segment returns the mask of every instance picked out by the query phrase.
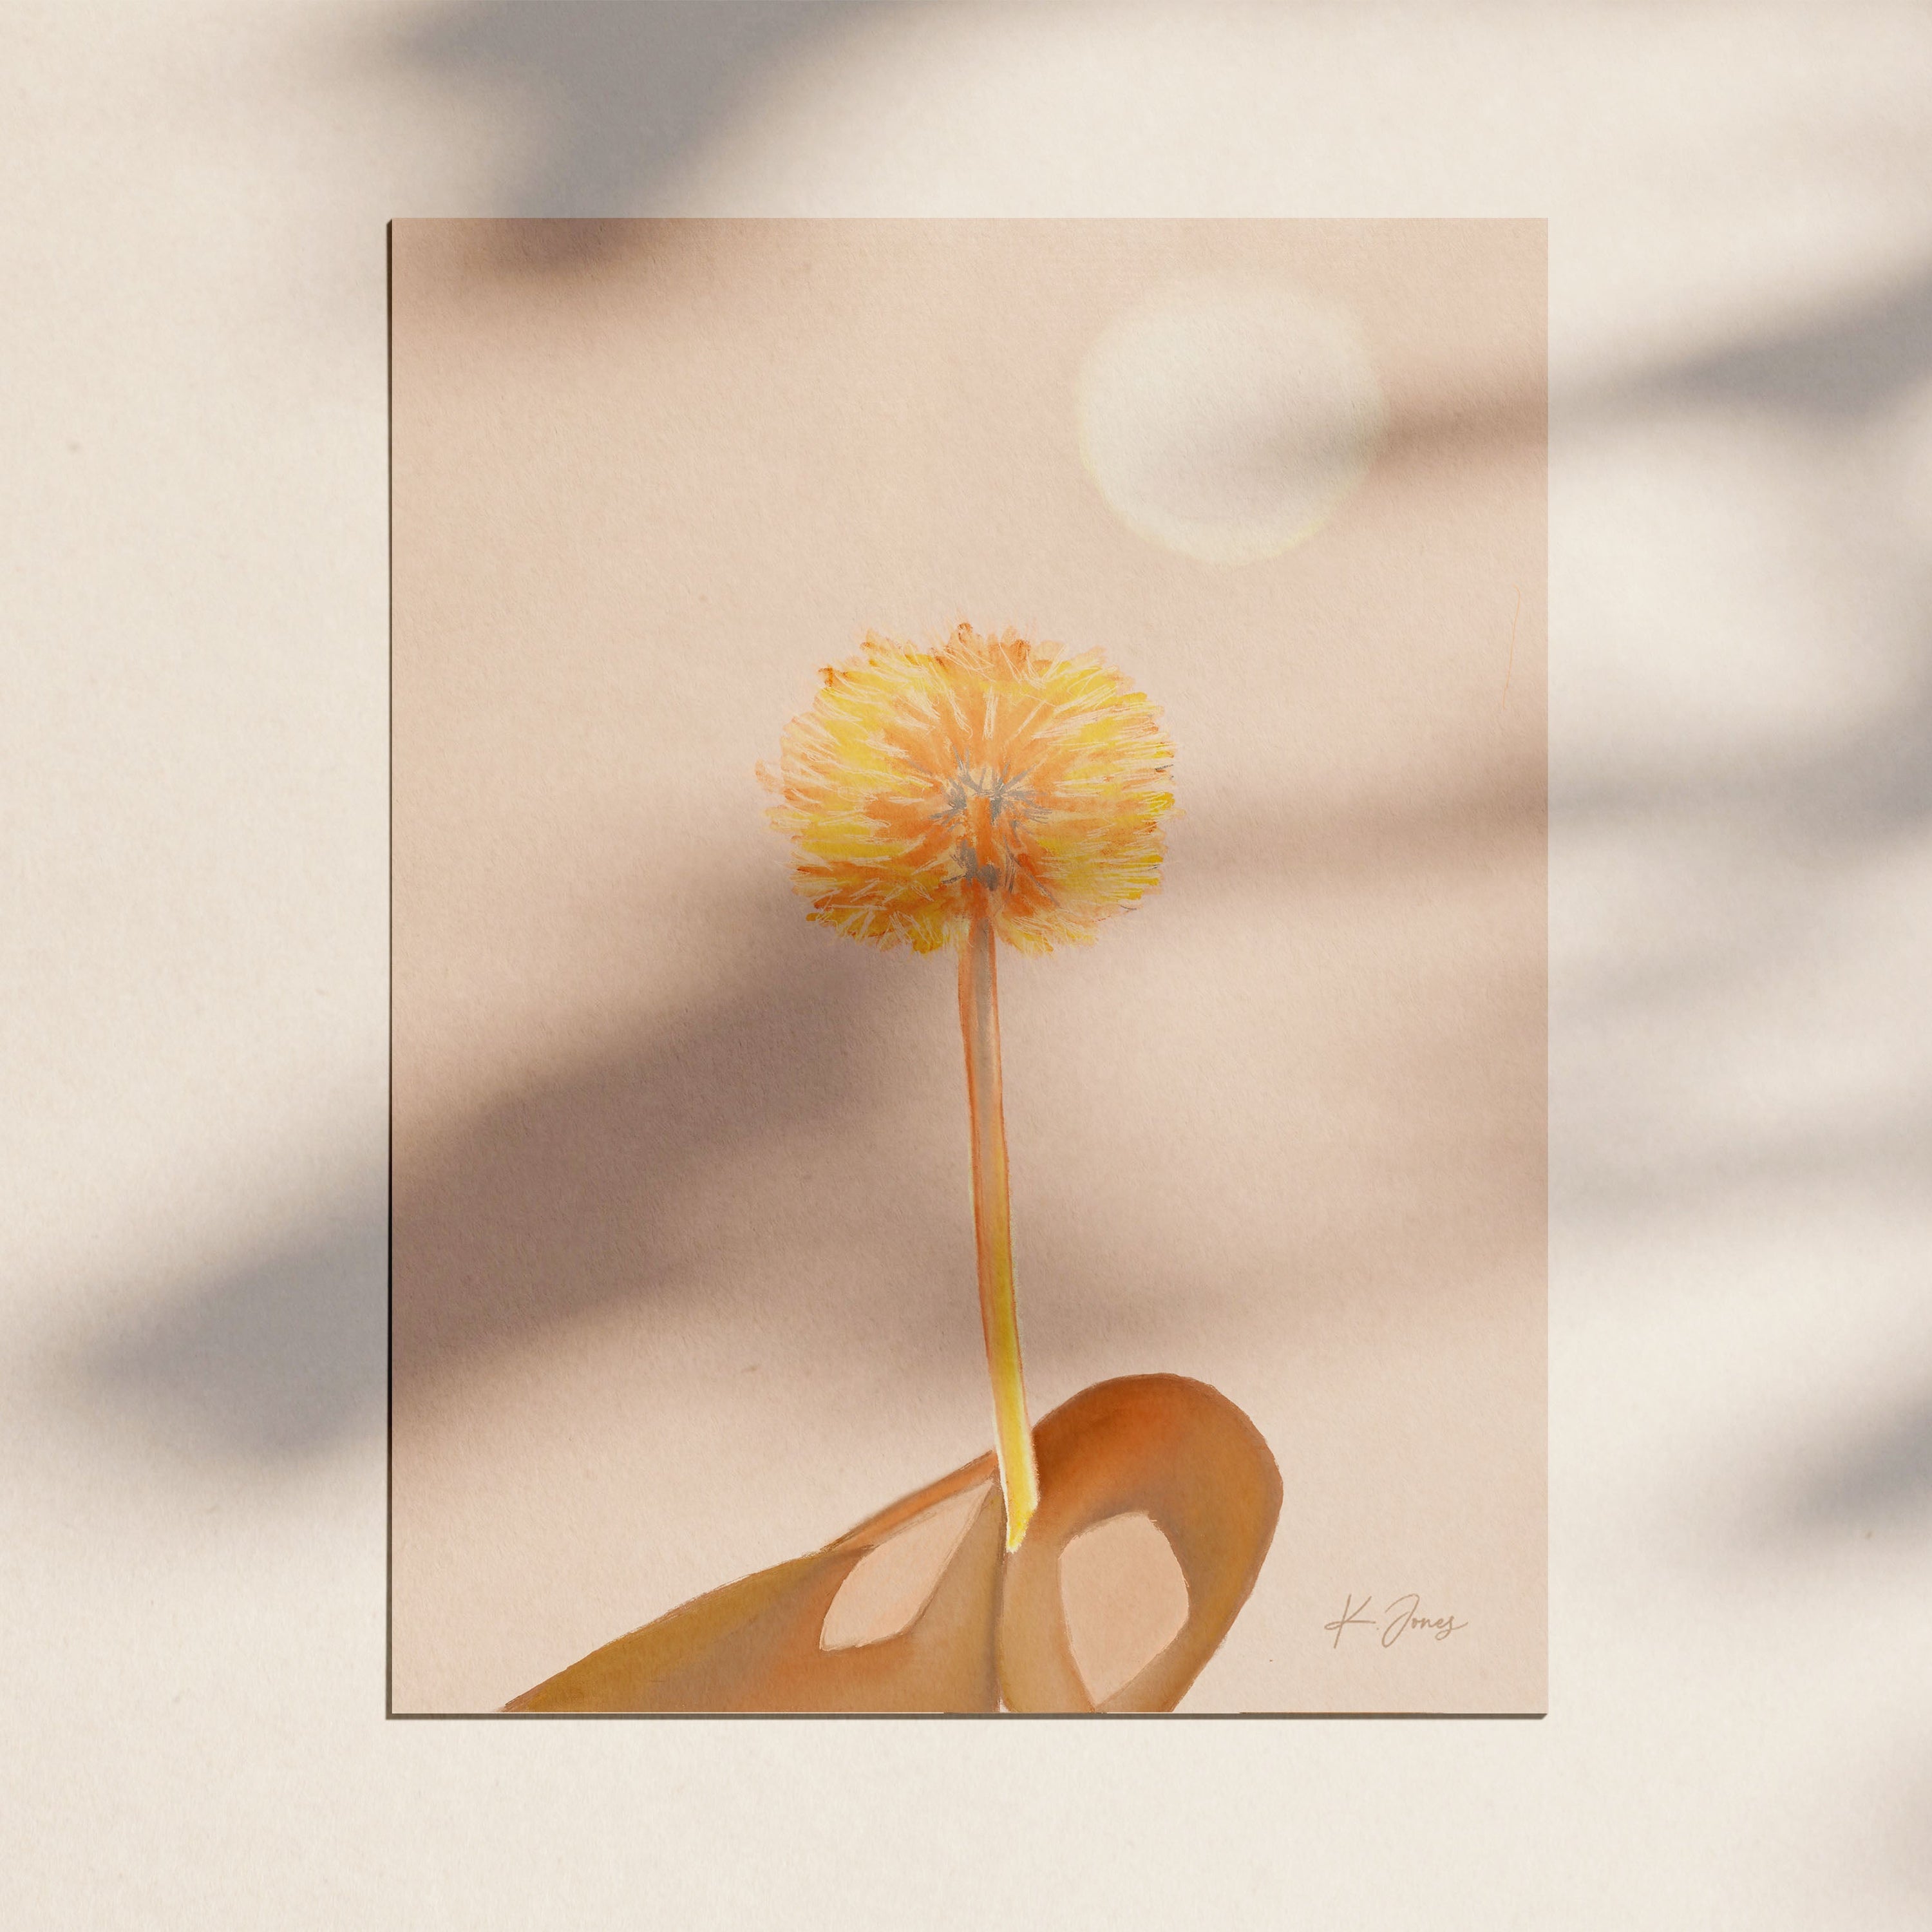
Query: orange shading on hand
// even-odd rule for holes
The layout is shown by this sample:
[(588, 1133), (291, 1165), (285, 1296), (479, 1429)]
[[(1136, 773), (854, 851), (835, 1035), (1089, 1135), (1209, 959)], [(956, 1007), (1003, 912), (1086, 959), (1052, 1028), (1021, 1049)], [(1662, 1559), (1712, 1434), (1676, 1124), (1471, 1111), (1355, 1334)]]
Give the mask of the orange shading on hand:
[(1274, 1535), (1282, 1490), (1268, 1445), (1240, 1409), (1205, 1384), (1159, 1374), (1096, 1384), (1042, 1420), (1035, 1432), (1042, 1498), (1018, 1551), (1009, 1552), (994, 1458), (988, 1454), (892, 1505), (820, 1550), (702, 1596), (592, 1653), (506, 1706), (510, 1712), (1156, 1712), (1172, 1710), (1220, 1645), (1252, 1589)]

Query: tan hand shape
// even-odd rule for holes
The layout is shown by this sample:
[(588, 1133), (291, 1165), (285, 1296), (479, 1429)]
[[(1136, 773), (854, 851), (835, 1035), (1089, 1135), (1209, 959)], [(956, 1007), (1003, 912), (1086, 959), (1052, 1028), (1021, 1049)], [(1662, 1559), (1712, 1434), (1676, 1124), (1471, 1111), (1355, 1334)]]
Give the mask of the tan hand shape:
[(1280, 1512), (1281, 1479), (1265, 1442), (1240, 1409), (1210, 1387), (1179, 1376), (1149, 1375), (1094, 1384), (1042, 1420), (1034, 1432), (1042, 1500), (1018, 1552), (1005, 1552), (1004, 1509), (990, 1454), (903, 1499), (819, 1551), (705, 1594), (587, 1656), (505, 1706), (510, 1712), (1149, 1712), (1172, 1710), (1223, 1639), (1258, 1577)]

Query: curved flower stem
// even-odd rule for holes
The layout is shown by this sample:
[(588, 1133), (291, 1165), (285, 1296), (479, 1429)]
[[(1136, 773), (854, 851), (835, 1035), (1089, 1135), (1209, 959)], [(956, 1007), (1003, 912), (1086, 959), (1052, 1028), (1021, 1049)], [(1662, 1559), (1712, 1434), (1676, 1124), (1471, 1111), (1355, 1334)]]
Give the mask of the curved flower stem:
[(1038, 1476), (1024, 1386), (1012, 1252), (1006, 1147), (1003, 1113), (994, 935), (988, 920), (974, 919), (960, 953), (959, 1007), (965, 1052), (972, 1148), (972, 1172), (979, 1288), (984, 1336), (994, 1400), (998, 1459), (1006, 1515), (1006, 1548), (1017, 1550), (1039, 1502)]

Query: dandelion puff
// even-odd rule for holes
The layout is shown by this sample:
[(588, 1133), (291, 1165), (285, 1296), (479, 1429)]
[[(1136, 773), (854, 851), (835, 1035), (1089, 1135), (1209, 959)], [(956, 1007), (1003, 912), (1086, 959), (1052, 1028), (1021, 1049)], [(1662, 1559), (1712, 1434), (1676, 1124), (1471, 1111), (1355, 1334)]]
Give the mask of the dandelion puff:
[(974, 921), (988, 920), (997, 938), (1028, 954), (1090, 942), (1101, 921), (1135, 904), (1158, 887), (1173, 754), (1153, 704), (1093, 652), (1066, 656), (1007, 633), (984, 637), (964, 623), (938, 649), (922, 649), (868, 634), (859, 657), (826, 670), (814, 704), (785, 730), (778, 774), (761, 773), (778, 796), (770, 817), (796, 847), (796, 890), (811, 902), (810, 918), (871, 944), (927, 952), (962, 944)]

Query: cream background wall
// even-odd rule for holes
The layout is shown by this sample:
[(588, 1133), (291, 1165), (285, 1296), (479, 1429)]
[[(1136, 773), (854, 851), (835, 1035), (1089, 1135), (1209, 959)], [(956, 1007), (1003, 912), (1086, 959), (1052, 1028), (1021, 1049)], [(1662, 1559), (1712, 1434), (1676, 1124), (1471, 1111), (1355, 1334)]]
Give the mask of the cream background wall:
[[(1932, 21), (1918, 8), (10, 8), (4, 265), (8, 847), (3, 1574), (10, 1743), (0, 1784), (0, 1891), (28, 1926), (740, 1924), (980, 1925), (1002, 1912), (1072, 1926), (1193, 1922), (1692, 1928), (1917, 1924), (1932, 1886), (1932, 1676), (1918, 1609), (1932, 1575), (1932, 1319), (1925, 1292), (1932, 716)], [(382, 223), (398, 213), (1546, 214), (1551, 221), (1552, 904), (1552, 1715), (1541, 1723), (1092, 1726), (386, 1725), (381, 1718), (386, 844)]]

